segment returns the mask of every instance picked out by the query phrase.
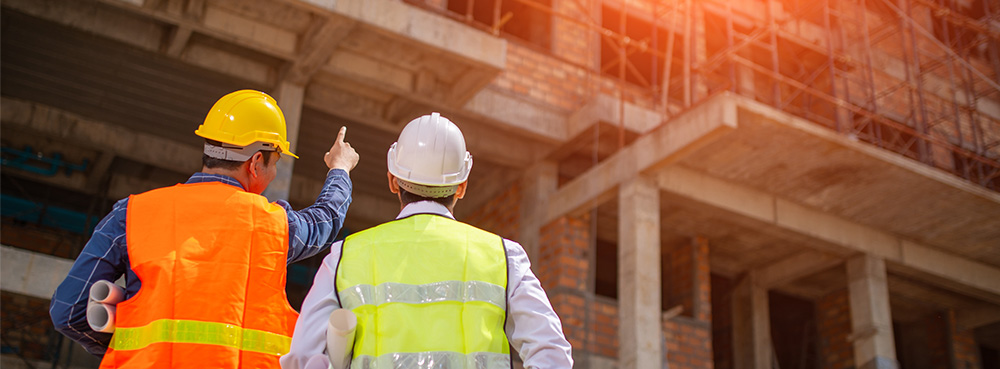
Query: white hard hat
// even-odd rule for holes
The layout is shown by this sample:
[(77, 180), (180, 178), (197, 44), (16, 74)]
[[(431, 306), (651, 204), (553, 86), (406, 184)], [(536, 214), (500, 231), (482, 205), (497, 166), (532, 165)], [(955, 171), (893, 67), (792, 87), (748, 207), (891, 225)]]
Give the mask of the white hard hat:
[(389, 172), (399, 179), (401, 187), (409, 192), (426, 197), (444, 197), (454, 193), (455, 187), (467, 180), (473, 163), (471, 154), (467, 152), (464, 136), (460, 130), (454, 123), (436, 112), (413, 119), (405, 126), (396, 142), (388, 149), (387, 164)]

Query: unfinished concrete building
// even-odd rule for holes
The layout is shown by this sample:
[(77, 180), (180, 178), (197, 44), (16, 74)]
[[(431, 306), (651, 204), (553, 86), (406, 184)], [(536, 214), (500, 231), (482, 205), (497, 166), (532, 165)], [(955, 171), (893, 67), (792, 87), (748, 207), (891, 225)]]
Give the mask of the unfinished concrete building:
[[(345, 233), (393, 219), (400, 207), (386, 187), (385, 152), (407, 120), (437, 110), (460, 124), (475, 160), (467, 198), (458, 204), (457, 218), (523, 243), (563, 325), (579, 368), (999, 368), (1000, 360), (1000, 3), (995, 0), (73, 0), (4, 0), (2, 4), (2, 309), (2, 367), (94, 367), (95, 361), (53, 332), (47, 316), (48, 299), (98, 221), (118, 198), (182, 181), (200, 168), (201, 140), (192, 133), (217, 97), (239, 88), (256, 88), (274, 95), (287, 116), (293, 149), (303, 159), (286, 163), (266, 194), (300, 207), (313, 203), (325, 171), (321, 158), (342, 123), (361, 156)], [(316, 258), (289, 267), (289, 295), (294, 306), (300, 303), (318, 263)]]

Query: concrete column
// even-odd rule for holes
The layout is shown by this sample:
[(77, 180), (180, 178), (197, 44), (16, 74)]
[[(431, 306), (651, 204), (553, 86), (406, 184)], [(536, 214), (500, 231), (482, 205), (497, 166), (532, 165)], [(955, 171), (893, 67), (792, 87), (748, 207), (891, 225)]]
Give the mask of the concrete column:
[(759, 284), (757, 272), (752, 271), (742, 278), (734, 288), (731, 303), (732, 314), (734, 361), (735, 369), (772, 369), (772, 344), (770, 332), (769, 305), (767, 289)]
[[(279, 86), (274, 95), (277, 102), (285, 117), (287, 133), (287, 137), (290, 143), (290, 150), (298, 155), (296, 151), (304, 96), (304, 86), (294, 84), (284, 81)], [(272, 202), (279, 199), (288, 200), (294, 164), (295, 159), (283, 154), (278, 164), (277, 175), (263, 194)]]
[(525, 249), (531, 261), (536, 262), (538, 254), (541, 224), (544, 214), (547, 209), (547, 198), (557, 190), (558, 180), (558, 170), (556, 162), (542, 161), (528, 168), (521, 180), (522, 195), (520, 208), (521, 216), (519, 235), (518, 241)]
[(855, 364), (857, 369), (898, 369), (894, 343), (885, 263), (883, 259), (866, 254), (850, 259), (847, 263), (847, 269), (852, 328), (853, 332), (851, 336), (853, 343)]
[(654, 181), (642, 176), (624, 182), (619, 190), (619, 277), (618, 281), (619, 301), (619, 333), (620, 337), (619, 368), (661, 368), (663, 355), (661, 311), (659, 191)]

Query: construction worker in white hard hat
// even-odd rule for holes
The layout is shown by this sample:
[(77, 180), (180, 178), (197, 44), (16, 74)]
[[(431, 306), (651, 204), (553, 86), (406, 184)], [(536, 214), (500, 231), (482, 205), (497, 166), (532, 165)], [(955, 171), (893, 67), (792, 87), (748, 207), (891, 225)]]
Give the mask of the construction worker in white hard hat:
[[(277, 368), (279, 356), (287, 352), (297, 315), (285, 297), (286, 264), (312, 256), (330, 245), (342, 226), (353, 188), (348, 175), (360, 159), (357, 153), (345, 140), (346, 128), (342, 128), (324, 159), (329, 169), (323, 189), (314, 205), (296, 212), (284, 201), (269, 202), (261, 193), (275, 177), (280, 154), (296, 157), (290, 150), (284, 117), (274, 98), (260, 91), (241, 90), (226, 95), (217, 101), (195, 133), (205, 139), (202, 170), (182, 184), (156, 189), (120, 200), (98, 226), (51, 301), (50, 313), (56, 329), (84, 346), (90, 353), (102, 357), (101, 368)], [(125, 275), (126, 299), (117, 305), (114, 335), (92, 331), (86, 320), (87, 290), (98, 280), (114, 281)]]
[(539, 282), (533, 274), (525, 251), (518, 243), (458, 221), (452, 216), (455, 203), (465, 196), (473, 160), (467, 151), (463, 134), (455, 124), (436, 112), (413, 120), (406, 125), (396, 142), (388, 149), (388, 189), (400, 199), (401, 211), (395, 220), (353, 234), (331, 246), (331, 252), (325, 259), (303, 304), (289, 353), (280, 359), (284, 369), (327, 368), (330, 360), (325, 354), (328, 319), (335, 309), (348, 309), (356, 315), (357, 323), (349, 367), (354, 368), (511, 368), (511, 346), (519, 353), (525, 368), (572, 368), (571, 348), (562, 331), (561, 323)]

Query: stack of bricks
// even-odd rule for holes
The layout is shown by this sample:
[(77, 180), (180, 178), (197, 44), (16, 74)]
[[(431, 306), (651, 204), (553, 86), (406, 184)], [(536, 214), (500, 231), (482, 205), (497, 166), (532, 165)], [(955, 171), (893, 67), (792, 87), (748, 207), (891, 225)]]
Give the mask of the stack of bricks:
[(53, 327), (48, 314), (49, 300), (3, 291), (0, 295), (3, 308), (0, 312), (0, 322), (2, 322), (3, 346), (3, 353), (13, 353), (25, 359), (45, 360), (49, 359), (48, 355), (50, 340), (54, 333)]
[(662, 297), (667, 301), (668, 308), (679, 305), (684, 307), (683, 314), (664, 321), (663, 325), (667, 359), (670, 369), (702, 369), (713, 368), (711, 290), (711, 284), (709, 264), (709, 245), (705, 238), (697, 237), (690, 243), (676, 246), (668, 251), (669, 264), (663, 266), (669, 279), (668, 293)]
[(818, 320), (817, 328), (820, 343), (818, 349), (819, 356), (822, 369), (854, 369), (853, 347), (848, 338), (852, 330), (850, 313), (849, 296), (846, 288), (828, 294), (816, 301), (816, 316)]

